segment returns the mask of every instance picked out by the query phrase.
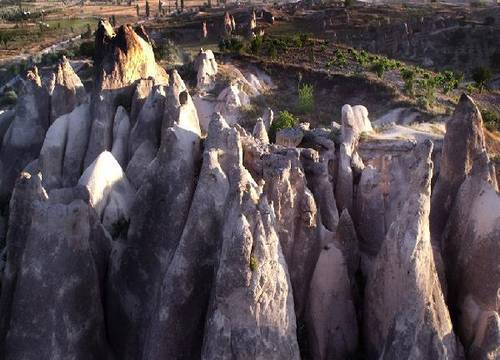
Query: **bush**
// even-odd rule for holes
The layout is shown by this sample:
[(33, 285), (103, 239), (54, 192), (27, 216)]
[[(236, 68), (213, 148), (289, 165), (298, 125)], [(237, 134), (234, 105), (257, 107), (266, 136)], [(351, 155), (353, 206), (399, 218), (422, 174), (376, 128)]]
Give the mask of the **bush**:
[(256, 35), (256, 37), (252, 39), (251, 43), (250, 44), (250, 49), (251, 53), (255, 54), (259, 53), (263, 43), (263, 37), (260, 35)]
[(500, 131), (500, 112), (496, 111), (485, 110), (481, 110), (484, 125), (488, 130), (493, 131)]
[(230, 37), (232, 38), (222, 39), (219, 43), (219, 48), (221, 52), (228, 51), (226, 52), (236, 53), (240, 53), (244, 46), (244, 44), (242, 40), (236, 37)]
[(405, 85), (405, 90), (409, 96), (414, 97), (415, 95), (415, 84), (416, 74), (414, 70), (410, 69), (402, 69), (401, 72), (401, 76), (404, 81)]
[(87, 58), (93, 58), (95, 53), (95, 42), (93, 41), (87, 41), (89, 42), (84, 42), (80, 44), (78, 51), (79, 56)]
[(271, 139), (275, 139), (276, 133), (280, 130), (287, 128), (291, 128), (297, 125), (298, 124), (298, 120), (294, 115), (289, 112), (285, 110), (286, 111), (281, 111), (278, 115), (278, 116), (273, 122), (270, 129), (270, 135)]
[(374, 60), (372, 65), (371, 70), (376, 73), (379, 78), (382, 78), (383, 76), (386, 71), (395, 69), (397, 67), (397, 63), (393, 60), (383, 57), (379, 57)]
[(444, 71), (436, 76), (437, 85), (442, 88), (444, 93), (446, 94), (457, 88), (462, 80), (463, 80), (463, 75), (461, 74), (456, 73), (452, 71)]
[(476, 84), (476, 87), (481, 91), (486, 87), (488, 82), (490, 81), (492, 77), (492, 73), (490, 69), (481, 66), (473, 70), (472, 78)]
[(434, 103), (435, 99), (437, 83), (437, 79), (433, 76), (425, 73), (423, 78), (417, 81), (417, 86), (419, 90), (420, 96), (418, 103), (421, 107), (428, 109), (432, 107)]
[(250, 264), (249, 262), (250, 270), (253, 272), (257, 270), (259, 264), (257, 258), (253, 255), (251, 255), (250, 258)]
[(304, 84), (298, 87), (298, 95), (297, 112), (304, 114), (312, 112), (314, 109), (314, 90), (312, 85), (308, 84)]
[(16, 92), (13, 90), (6, 90), (0, 98), (0, 106), (8, 106), (15, 105), (17, 101), (17, 97), (18, 99)]

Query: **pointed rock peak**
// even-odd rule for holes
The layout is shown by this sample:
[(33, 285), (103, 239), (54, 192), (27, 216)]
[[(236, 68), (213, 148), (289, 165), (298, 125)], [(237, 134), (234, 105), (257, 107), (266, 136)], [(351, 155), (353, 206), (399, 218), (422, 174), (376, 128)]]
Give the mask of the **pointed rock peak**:
[(151, 44), (152, 44), (152, 42), (149, 36), (146, 31), (142, 25), (140, 25), (135, 28), (135, 32), (142, 38), (147, 42)]
[(186, 90), (186, 87), (184, 82), (182, 78), (179, 74), (177, 70), (174, 69), (171, 73), (169, 80), (169, 83), (170, 87), (175, 91), (173, 92), (179, 93)]
[(158, 66), (155, 61), (152, 45), (146, 35), (144, 29), (141, 29), (139, 34), (133, 29), (131, 25), (122, 25), (115, 34), (110, 27), (109, 23), (101, 21), (96, 34), (96, 55), (95, 59), (96, 77), (96, 89), (116, 89), (125, 87), (142, 78), (152, 77), (159, 83), (163, 83), (167, 82), (167, 75), (164, 69)]
[(40, 87), (42, 86), (42, 82), (38, 72), (38, 69), (35, 65), (33, 68), (27, 71), (26, 76), (26, 80), (35, 84)]
[(79, 85), (83, 86), (80, 79), (73, 69), (68, 59), (64, 55), (59, 62), (56, 68), (55, 73), (55, 77), (56, 83), (65, 84), (70, 81), (71, 81)]
[(354, 229), (354, 224), (352, 219), (347, 209), (344, 209), (341, 214), (338, 225), (339, 229), (341, 227), (350, 229)]
[(208, 134), (210, 135), (222, 131), (222, 129), (227, 128), (229, 127), (226, 121), (220, 113), (217, 112), (213, 114), (209, 125), (209, 129)]
[(96, 35), (96, 39), (102, 39), (102, 40), (106, 39), (110, 39), (114, 37), (116, 35), (114, 31), (113, 27), (108, 21), (100, 18), (97, 28), (95, 35)]
[(262, 143), (267, 144), (269, 143), (269, 138), (267, 132), (266, 127), (262, 118), (258, 118), (253, 130), (253, 136), (257, 139), (261, 141)]
[(457, 119), (456, 115), (461, 114), (467, 114), (474, 115), (478, 117), (482, 117), (473, 99), (468, 95), (464, 93), (463, 93), (460, 98), (458, 103), (455, 109), (452, 119)]

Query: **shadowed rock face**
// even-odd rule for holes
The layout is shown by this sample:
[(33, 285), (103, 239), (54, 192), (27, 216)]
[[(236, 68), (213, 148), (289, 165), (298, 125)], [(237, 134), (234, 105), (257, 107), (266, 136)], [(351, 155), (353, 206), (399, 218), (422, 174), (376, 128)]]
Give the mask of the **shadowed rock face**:
[(49, 126), (49, 95), (47, 90), (42, 84), (36, 68), (28, 72), (25, 80), (21, 98), (16, 107), (16, 114), (3, 139), (0, 151), (0, 202), (7, 202), (14, 186), (15, 180), (21, 171), (28, 163), (37, 158), (43, 143), (46, 132)]
[[(167, 98), (166, 107), (172, 110), (170, 119), (172, 125), (163, 131), (161, 145), (156, 157), (149, 166), (131, 209), (130, 225), (127, 237), (120, 240), (113, 253), (109, 280), (110, 296), (108, 317), (110, 324), (110, 337), (116, 352), (124, 359), (136, 359), (144, 350), (144, 345), (147, 340), (151, 317), (157, 305), (157, 299), (161, 290), (162, 279), (178, 245), (185, 225), (196, 184), (195, 176), (199, 173), (200, 159), (200, 132), (198, 124), (198, 132), (193, 131), (197, 118), (193, 119), (186, 115), (191, 112), (192, 103), (181, 105), (172, 91), (172, 96)], [(176, 83), (172, 82), (171, 87), (177, 87)], [(144, 243), (145, 238), (149, 239)]]
[(472, 99), (468, 95), (462, 95), (453, 115), (446, 125), (446, 134), (444, 139), (442, 155), (439, 175), (432, 194), (431, 217), (431, 235), (434, 243), (440, 244), (441, 240), (441, 236), (445, 226), (458, 189), (471, 169), (474, 159), (480, 154), (485, 151), (485, 142), (482, 127), (482, 117), (477, 107)]
[(0, 303), (1, 313), (2, 352), (7, 359), (78, 358), (102, 358), (108, 354), (103, 306), (103, 285), (110, 248), (110, 240), (94, 211), (88, 203), (88, 195), (80, 188), (54, 190), (48, 197), (41, 185), (39, 177), (23, 173), (17, 183), (11, 203), (12, 223), (8, 236), (7, 260)]
[(482, 153), (480, 157), (474, 159), (474, 164), (471, 171), (458, 190), (443, 237), (443, 256), (445, 260), (449, 290), (449, 301), (452, 305), (451, 309), (457, 324), (459, 334), (470, 358), (494, 358), (500, 354), (498, 285), (500, 281), (500, 270), (498, 266), (498, 256), (500, 248), (500, 198), (495, 183), (491, 178), (490, 165), (486, 153)]

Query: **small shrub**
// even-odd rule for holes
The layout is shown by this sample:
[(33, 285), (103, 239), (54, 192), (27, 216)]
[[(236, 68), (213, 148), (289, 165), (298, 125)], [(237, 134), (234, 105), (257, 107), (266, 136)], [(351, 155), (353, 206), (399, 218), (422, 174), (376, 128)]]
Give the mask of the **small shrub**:
[(429, 74), (424, 74), (423, 78), (417, 81), (417, 87), (419, 91), (420, 97), (419, 105), (424, 108), (429, 109), (433, 106), (435, 100), (437, 83), (437, 78)]
[(252, 272), (256, 271), (259, 265), (257, 258), (253, 255), (251, 255), (250, 258), (250, 264), (249, 262), (250, 269)]
[(0, 96), (0, 106), (8, 106), (15, 105), (17, 101), (17, 97), (18, 99), (16, 92), (13, 90), (8, 90), (4, 92), (2, 96)]
[(270, 129), (270, 137), (274, 140), (277, 132), (280, 130), (287, 128), (291, 128), (297, 125), (298, 124), (298, 120), (294, 115), (289, 112), (285, 110), (286, 111), (281, 111), (278, 115), (278, 116), (273, 122)]
[(481, 66), (473, 70), (472, 78), (476, 84), (476, 87), (481, 91), (486, 87), (488, 82), (490, 81), (492, 77), (492, 73), (490, 69)]
[(402, 69), (401, 72), (401, 76), (404, 81), (405, 85), (405, 90), (409, 96), (414, 97), (415, 95), (415, 84), (416, 74), (414, 70), (407, 68), (409, 69)]
[(481, 112), (483, 120), (484, 125), (488, 130), (493, 131), (500, 131), (500, 112), (483, 109)]
[(263, 37), (260, 35), (256, 35), (256, 37), (252, 39), (251, 43), (250, 44), (250, 49), (251, 53), (255, 54), (259, 53), (262, 47), (263, 43)]
[(220, 51), (226, 51), (231, 53), (235, 53), (239, 54), (242, 50), (244, 46), (244, 42), (240, 39), (236, 37), (229, 37), (231, 38), (222, 39), (219, 43), (219, 47)]
[(436, 76), (437, 87), (438, 86), (442, 89), (445, 94), (447, 94), (458, 87), (460, 83), (463, 79), (463, 75), (447, 70), (448, 71), (444, 71)]
[(78, 53), (81, 57), (89, 58), (93, 58), (95, 53), (95, 42), (93, 41), (87, 41), (89, 42), (84, 42), (80, 44), (79, 48)]
[(304, 114), (312, 112), (314, 109), (314, 89), (312, 85), (308, 84), (304, 84), (298, 87), (298, 95), (297, 112)]

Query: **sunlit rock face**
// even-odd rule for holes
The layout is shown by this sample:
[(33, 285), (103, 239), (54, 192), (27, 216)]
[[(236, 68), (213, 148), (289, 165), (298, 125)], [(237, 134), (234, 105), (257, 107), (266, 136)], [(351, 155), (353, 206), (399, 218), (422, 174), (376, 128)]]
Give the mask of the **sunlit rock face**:
[(201, 49), (195, 60), (194, 66), (197, 72), (197, 86), (198, 90), (204, 91), (208, 91), (213, 89), (215, 85), (215, 76), (217, 75), (218, 67), (213, 52), (210, 50), (205, 50)]
[(119, 28), (116, 33), (107, 21), (101, 21), (96, 32), (96, 56), (94, 65), (96, 69), (96, 82), (95, 86), (98, 91), (106, 90), (119, 89), (132, 84), (138, 79), (152, 77), (158, 82), (167, 80), (168, 76), (163, 68), (156, 64), (150, 39), (142, 27), (133, 28), (131, 25), (124, 25)]
[(410, 358), (419, 354), (425, 358), (441, 358), (460, 359), (463, 355), (463, 349), (454, 333), (449, 313), (444, 298), (436, 271), (430, 239), (429, 224), (430, 200), (430, 188), (432, 173), (431, 151), (433, 145), (429, 142), (424, 142), (414, 149), (414, 176), (410, 183), (410, 191), (398, 217), (391, 225), (374, 265), (373, 272), (369, 274), (365, 292), (365, 343), (370, 355), (394, 358)]

